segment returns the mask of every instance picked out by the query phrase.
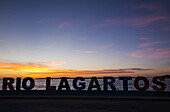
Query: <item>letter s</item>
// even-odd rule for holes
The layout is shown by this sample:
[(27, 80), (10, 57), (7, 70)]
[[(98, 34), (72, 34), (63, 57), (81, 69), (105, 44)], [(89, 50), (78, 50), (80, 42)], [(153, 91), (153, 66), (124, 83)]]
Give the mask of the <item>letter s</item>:
[[(153, 83), (161, 86), (159, 89), (157, 86), (152, 86), (154, 90), (159, 91), (164, 91), (166, 88), (166, 84), (164, 82), (160, 82), (163, 81), (165, 81), (165, 78), (161, 77), (154, 77), (152, 80)], [(159, 79), (160, 81), (158, 81)]]

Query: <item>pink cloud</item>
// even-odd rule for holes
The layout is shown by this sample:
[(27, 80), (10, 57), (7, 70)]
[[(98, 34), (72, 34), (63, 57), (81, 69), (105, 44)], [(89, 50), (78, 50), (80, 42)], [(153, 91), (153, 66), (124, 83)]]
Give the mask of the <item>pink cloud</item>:
[(140, 26), (147, 25), (153, 22), (160, 21), (169, 20), (170, 18), (166, 16), (156, 15), (152, 14), (154, 15), (140, 17), (132, 18), (124, 18), (120, 19), (122, 18), (118, 19), (112, 19), (106, 20), (108, 23), (113, 24), (125, 24), (135, 26)]
[(140, 25), (149, 23), (153, 22), (158, 21), (170, 20), (169, 13), (166, 8), (169, 7), (166, 2), (162, 2), (158, 1), (160, 2), (154, 2), (141, 4), (133, 7), (131, 8), (138, 9), (148, 9), (146, 10), (151, 11), (154, 13), (149, 16), (147, 17), (142, 18), (144, 19), (144, 20), (136, 24), (136, 25)]
[(121, 25), (128, 25), (138, 27), (145, 26), (155, 22), (165, 21), (169, 21), (170, 20), (169, 11), (168, 13), (166, 7), (170, 7), (165, 3), (163, 2), (151, 2), (153, 3), (149, 3), (141, 4), (136, 6), (132, 5), (133, 4), (127, 6), (126, 8), (127, 8), (131, 7), (130, 8), (135, 10), (140, 9), (145, 9), (149, 11), (152, 11), (152, 14), (148, 15), (140, 16), (141, 17), (126, 18), (128, 17), (122, 18), (111, 18), (106, 20), (102, 23), (97, 24), (92, 26), (93, 29), (97, 29), (102, 27), (111, 26), (116, 25), (114, 24)]
[(160, 49), (162, 48), (158, 49), (151, 48), (147, 48), (143, 50), (138, 50), (132, 53), (131, 54), (132, 57), (143, 58), (170, 58), (170, 48), (166, 48)]
[(59, 28), (70, 27), (71, 25), (71, 23), (69, 22), (64, 22), (60, 24), (59, 27)]
[(6, 42), (4, 40), (0, 40), (0, 43)]
[(169, 20), (170, 18), (168, 16), (156, 15), (149, 15), (151, 16), (137, 18), (133, 19), (133, 21), (130, 21), (133, 26), (140, 26), (147, 25), (153, 22), (162, 21)]
[(138, 9), (143, 8), (141, 9), (145, 9), (156, 12), (160, 12), (161, 10), (161, 13), (164, 9), (165, 6), (166, 8), (166, 4), (162, 2), (153, 2), (151, 3), (146, 3), (135, 6), (132, 8)]
[(170, 26), (168, 26), (163, 29), (163, 30), (168, 31), (170, 31)]
[(114, 45), (112, 44), (114, 43), (109, 43), (111, 44), (102, 45), (101, 44), (100, 49), (106, 49)]
[(35, 23), (55, 23), (56, 21), (56, 19), (43, 19), (35, 21)]
[(138, 46), (140, 47), (143, 48), (141, 47), (146, 47), (154, 45), (161, 44), (169, 42), (170, 41), (155, 41), (153, 42), (143, 43)]
[(149, 40), (151, 38), (147, 37), (140, 37), (137, 39), (142, 40)]
[(92, 29), (97, 29), (103, 27), (117, 25), (115, 24), (120, 25), (128, 25), (138, 27), (145, 26), (150, 24), (154, 22), (157, 22), (170, 20), (170, 17), (162, 15), (152, 14), (152, 15), (140, 17), (130, 18), (114, 18), (105, 20), (103, 23), (94, 25), (93, 24)]
[(102, 23), (104, 24), (100, 24), (94, 25), (93, 24), (92, 29), (96, 29), (102, 27), (110, 25), (107, 23)]
[(81, 53), (92, 54), (90, 53), (95, 53), (95, 51), (87, 50), (73, 50), (73, 52)]
[(78, 40), (83, 40), (81, 41), (88, 40), (87, 38), (86, 38), (78, 38)]
[(45, 46), (46, 49), (49, 49), (53, 47), (49, 45), (50, 46)]

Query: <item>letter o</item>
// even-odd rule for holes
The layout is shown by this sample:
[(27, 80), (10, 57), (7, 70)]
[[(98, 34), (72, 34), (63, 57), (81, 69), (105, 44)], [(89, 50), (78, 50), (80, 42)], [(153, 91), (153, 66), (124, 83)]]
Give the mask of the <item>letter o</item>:
[[(144, 91), (148, 89), (149, 87), (149, 80), (145, 77), (137, 77), (134, 82), (134, 85), (136, 89), (140, 91)], [(142, 80), (143, 80), (144, 84), (144, 86), (142, 87), (139, 86), (139, 81)]]
[[(30, 90), (35, 86), (35, 82), (33, 78), (29, 77), (25, 78), (24, 78), (22, 82), (22, 87), (26, 90)], [(27, 81), (30, 81), (30, 85), (28, 87), (27, 84), (26, 85)]]

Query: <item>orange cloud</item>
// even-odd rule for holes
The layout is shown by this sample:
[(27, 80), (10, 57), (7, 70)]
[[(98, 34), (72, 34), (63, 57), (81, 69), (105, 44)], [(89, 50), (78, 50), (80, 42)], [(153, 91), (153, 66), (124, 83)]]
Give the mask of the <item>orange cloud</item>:
[[(65, 62), (55, 61), (50, 62), (52, 63), (46, 64), (28, 63), (0, 63), (0, 78), (5, 77), (12, 77), (16, 78), (17, 77), (23, 77), (21, 78), (27, 77), (40, 78), (51, 77), (55, 78), (60, 77), (87, 77), (98, 76), (96, 77), (111, 76), (117, 77), (120, 76), (129, 76), (146, 75), (160, 75), (163, 73), (170, 73), (170, 68), (163, 70), (146, 69), (140, 68), (135, 68), (117, 69), (112, 69), (94, 70), (74, 70), (59, 68), (58, 66), (62, 64), (65, 64)], [(159, 73), (161, 74), (158, 74)]]
[(65, 62), (57, 61), (52, 61), (48, 64), (50, 65), (43, 64), (33, 63), (0, 63), (0, 71), (13, 71), (28, 72), (47, 72), (51, 70), (55, 69), (59, 67), (59, 65), (64, 64), (65, 64)]

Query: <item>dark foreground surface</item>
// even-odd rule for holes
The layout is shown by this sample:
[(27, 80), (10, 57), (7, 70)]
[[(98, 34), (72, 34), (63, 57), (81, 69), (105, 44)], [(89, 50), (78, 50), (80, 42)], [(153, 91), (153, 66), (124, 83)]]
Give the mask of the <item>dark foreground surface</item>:
[(146, 100), (117, 100), (111, 99), (113, 100), (95, 99), (0, 99), (0, 112), (150, 112), (169, 112), (170, 110), (170, 101)]

